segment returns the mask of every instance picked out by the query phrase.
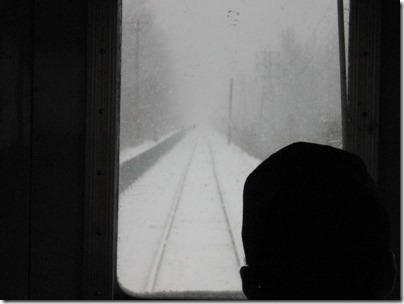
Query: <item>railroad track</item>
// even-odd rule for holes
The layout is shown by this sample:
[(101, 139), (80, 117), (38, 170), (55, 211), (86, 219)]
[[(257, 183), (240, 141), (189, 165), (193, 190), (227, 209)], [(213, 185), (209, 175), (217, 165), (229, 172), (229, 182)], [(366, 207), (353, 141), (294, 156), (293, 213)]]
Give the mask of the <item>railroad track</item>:
[[(156, 288), (158, 284), (163, 267), (167, 278), (167, 271), (170, 271), (164, 263), (167, 253), (167, 248), (176, 236), (172, 236), (174, 226), (179, 225), (184, 221), (184, 210), (180, 213), (179, 210), (188, 208), (189, 211), (190, 206), (184, 206), (191, 203), (184, 198), (184, 192), (187, 184), (195, 181), (194, 174), (195, 169), (190, 168), (198, 161), (196, 155), (201, 155), (195, 151), (203, 148), (205, 157), (203, 158), (204, 162), (204, 167), (211, 172), (212, 180), (214, 184), (210, 186), (212, 194), (208, 193), (216, 198), (212, 199), (214, 202), (215, 208), (223, 213), (221, 216), (222, 221), (221, 225), (225, 225), (226, 228), (221, 230), (227, 230), (227, 238), (231, 238), (227, 247), (232, 247), (234, 262), (233, 262), (236, 272), (242, 263), (242, 259), (239, 255), (235, 242), (235, 238), (227, 211), (226, 206), (218, 177), (214, 155), (211, 144), (208, 138), (202, 141), (200, 137), (197, 137), (190, 150), (186, 164), (180, 177), (173, 201), (157, 251), (154, 257), (151, 270), (147, 281), (146, 290), (147, 293), (152, 293), (157, 291), (161, 291), (161, 288)], [(200, 202), (197, 204), (204, 204), (204, 202)], [(176, 247), (173, 242), (172, 247)], [(212, 251), (217, 250), (213, 247)], [(209, 161), (210, 165), (207, 164)]]
[(227, 229), (228, 229), (234, 251), (236, 255), (236, 257), (239, 262), (239, 266), (243, 265), (243, 260), (241, 256), (240, 256), (236, 245), (234, 231), (232, 228), (225, 202), (222, 190), (218, 176), (216, 167), (216, 163), (215, 161), (211, 143), (208, 137), (206, 137), (206, 140), (208, 144), (211, 160), (212, 167), (215, 179), (215, 182), (217, 187), (217, 191), (219, 195), (221, 204), (226, 221)]
[(165, 227), (164, 232), (159, 245), (148, 280), (146, 290), (148, 292), (153, 292), (155, 288), (156, 282), (161, 265), (167, 243), (169, 239), (170, 233), (172, 229), (174, 220), (176, 215), (185, 183), (186, 178), (195, 152), (196, 147), (198, 143), (198, 138), (196, 138), (191, 151), (189, 158), (183, 171), (180, 179), (174, 199), (174, 202), (170, 211), (169, 217)]

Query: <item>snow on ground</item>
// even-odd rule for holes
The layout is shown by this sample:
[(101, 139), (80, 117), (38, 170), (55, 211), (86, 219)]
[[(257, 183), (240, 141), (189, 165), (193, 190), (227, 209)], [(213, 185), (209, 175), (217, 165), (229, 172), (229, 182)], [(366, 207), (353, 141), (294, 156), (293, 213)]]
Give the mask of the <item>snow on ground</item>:
[(181, 176), (181, 168), (184, 168), (191, 151), (188, 148), (196, 138), (190, 134), (181, 141), (152, 167), (139, 179), (123, 193), (120, 196), (119, 200), (118, 223), (118, 254), (117, 269), (118, 281), (124, 289), (130, 290), (136, 292), (142, 292), (146, 291), (149, 275), (153, 266), (153, 257), (159, 246), (159, 241), (164, 231), (170, 209), (173, 203)]
[(233, 290), (239, 290), (241, 285), (237, 279), (239, 266), (235, 250), (232, 244), (231, 238), (216, 187), (210, 155), (206, 142), (199, 138), (195, 150), (195, 154), (189, 167), (182, 194), (180, 198), (178, 208), (170, 236), (168, 240), (163, 261), (157, 281), (156, 290), (204, 290), (208, 291)]
[[(118, 280), (124, 290), (139, 293), (150, 291), (242, 290), (239, 275), (239, 268), (243, 261), (238, 260), (229, 233), (215, 182), (209, 151), (209, 141), (212, 148), (216, 170), (239, 256), (244, 257), (241, 240), (242, 193), (245, 178), (260, 162), (233, 145), (228, 145), (226, 139), (210, 131), (196, 130), (189, 133), (138, 180), (120, 195), (118, 233)], [(160, 243), (166, 229), (170, 212), (178, 202), (178, 207), (166, 245), (162, 247)], [(158, 249), (164, 253), (161, 264), (156, 263)], [(180, 185), (184, 177), (184, 188)], [(185, 170), (189, 164), (189, 171)]]
[(239, 255), (242, 259), (241, 264), (244, 264), (244, 252), (241, 239), (243, 192), (244, 183), (247, 177), (262, 161), (249, 155), (236, 145), (231, 144), (229, 145), (226, 138), (216, 133), (211, 133), (209, 135), (215, 160), (219, 182), (224, 198), (224, 200), (232, 228), (235, 238), (236, 245)]

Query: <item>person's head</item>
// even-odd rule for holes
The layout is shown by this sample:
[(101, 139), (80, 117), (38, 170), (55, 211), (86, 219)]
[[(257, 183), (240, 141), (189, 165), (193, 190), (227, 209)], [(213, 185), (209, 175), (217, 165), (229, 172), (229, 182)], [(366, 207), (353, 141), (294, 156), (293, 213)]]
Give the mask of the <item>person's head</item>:
[(243, 290), (248, 299), (382, 299), (389, 293), (394, 284), (395, 271), (394, 256), (390, 250), (390, 225), (386, 211), (380, 203), (374, 182), (371, 179), (363, 162), (359, 157), (345, 151), (322, 145), (305, 143), (295, 143), (273, 154), (253, 171), (247, 178), (244, 188), (242, 237), (246, 260), (246, 264), (240, 271), (243, 283)]

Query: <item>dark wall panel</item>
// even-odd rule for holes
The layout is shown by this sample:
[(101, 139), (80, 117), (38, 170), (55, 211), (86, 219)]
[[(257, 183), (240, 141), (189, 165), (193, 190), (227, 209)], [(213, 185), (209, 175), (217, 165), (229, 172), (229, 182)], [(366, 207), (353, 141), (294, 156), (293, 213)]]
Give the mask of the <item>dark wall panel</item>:
[(87, 5), (86, 1), (43, 1), (37, 0), (35, 4), (34, 33), (33, 116), (32, 171), (31, 230), (31, 247), (30, 298), (35, 299), (76, 299), (81, 297), (82, 283), (84, 192), (85, 136), (85, 121), (86, 99)]
[[(2, 243), (0, 254), (0, 299), (79, 299), (83, 297), (82, 286), (98, 287), (98, 280), (92, 285), (83, 283), (83, 270), (85, 165), (87, 46), (87, 1), (75, 0), (20, 0), (2, 0), (0, 4), (0, 168), (2, 179), (0, 185), (0, 235)], [(393, 247), (396, 257), (400, 258), (400, 142), (399, 5), (394, 1), (382, 0), (382, 12), (380, 90), (380, 113), (378, 163), (378, 182), (382, 198), (386, 203), (392, 220), (393, 236)], [(87, 264), (98, 254), (94, 269), (97, 276), (104, 260), (112, 256), (107, 252), (92, 250), (86, 258)], [(400, 299), (400, 283), (398, 282), (391, 299)], [(94, 109), (105, 101), (98, 95), (94, 95)], [(100, 202), (94, 201), (91, 207), (96, 209)], [(106, 276), (114, 276), (107, 272), (111, 267), (105, 267)], [(109, 209), (101, 212), (103, 216), (109, 215)], [(104, 95), (106, 105), (112, 105)], [(96, 11), (93, 16), (100, 16)]]
[(0, 259), (0, 299), (27, 299), (29, 287), (29, 232), (30, 168), (30, 145), (32, 64), (32, 0), (17, 1), (7, 0), (0, 2), (0, 136), (0, 171), (1, 175), (0, 192), (0, 236), (1, 240)]
[[(400, 230), (401, 232), (400, 217), (401, 213), (400, 206), (400, 142), (401, 138), (400, 129), (400, 35), (400, 7), (398, 1), (388, 0), (382, 0), (382, 22), (381, 45), (381, 65), (380, 88), (380, 128), (379, 171), (379, 189), (383, 200), (387, 205), (390, 216), (392, 227), (392, 247), (395, 253), (397, 262), (398, 269), (401, 270), (400, 263), (401, 256), (400, 247)], [(400, 276), (398, 276), (395, 289), (390, 299), (400, 299)]]

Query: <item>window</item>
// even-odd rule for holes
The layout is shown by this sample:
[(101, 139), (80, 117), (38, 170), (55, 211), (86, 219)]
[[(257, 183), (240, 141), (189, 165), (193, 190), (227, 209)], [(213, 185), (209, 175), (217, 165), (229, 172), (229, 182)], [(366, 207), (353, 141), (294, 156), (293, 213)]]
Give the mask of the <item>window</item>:
[(118, 221), (117, 276), (121, 288), (130, 295), (143, 297), (180, 298), (210, 298), (243, 299), (238, 271), (244, 259), (241, 239), (242, 193), (245, 178), (261, 161), (280, 148), (295, 141), (308, 141), (342, 147), (341, 106), (337, 7), (336, 0), (247, 0), (124, 0), (122, 19), (122, 63), (120, 157), (120, 184)]

